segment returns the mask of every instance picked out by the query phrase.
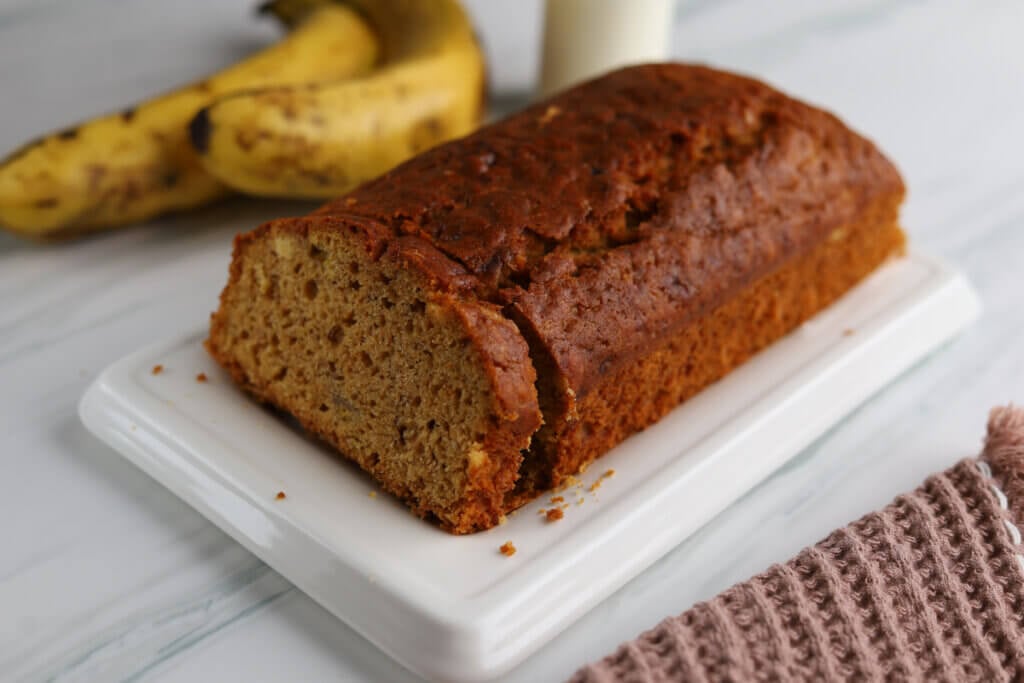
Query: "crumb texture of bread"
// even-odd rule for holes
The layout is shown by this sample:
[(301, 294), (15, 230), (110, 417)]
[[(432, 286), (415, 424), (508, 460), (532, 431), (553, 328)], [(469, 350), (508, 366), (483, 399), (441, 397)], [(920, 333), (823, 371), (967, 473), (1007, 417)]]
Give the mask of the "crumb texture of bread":
[[(358, 231), (301, 219), (272, 222), (258, 235), (244, 236), (237, 242), (230, 283), (223, 293), (221, 308), (213, 317), (208, 348), (240, 384), (261, 399), (289, 412), (307, 429), (331, 443), (424, 517), (431, 515), (450, 531), (463, 532), (493, 525), (504, 511), (504, 494), (513, 487), (522, 455), (539, 420), (532, 371), (525, 346), (512, 324), (486, 304), (457, 301), (432, 288), (430, 280), (401, 258), (401, 249), (374, 253), (375, 243)], [(522, 395), (503, 401), (517, 380)], [(481, 351), (474, 337), (482, 335), (491, 345)], [(509, 344), (501, 344), (501, 328), (505, 328)]]
[(460, 140), (436, 147), (303, 218), (273, 222), (237, 239), (230, 279), (211, 327), (210, 351), (254, 396), (280, 407), (353, 460), (419, 513), (458, 533), (492, 527), (508, 512), (549, 488), (563, 485), (587, 464), (814, 315), (904, 247), (897, 214), (905, 191), (898, 172), (873, 144), (830, 115), (755, 80), (701, 66), (658, 64), (625, 68), (586, 83)]

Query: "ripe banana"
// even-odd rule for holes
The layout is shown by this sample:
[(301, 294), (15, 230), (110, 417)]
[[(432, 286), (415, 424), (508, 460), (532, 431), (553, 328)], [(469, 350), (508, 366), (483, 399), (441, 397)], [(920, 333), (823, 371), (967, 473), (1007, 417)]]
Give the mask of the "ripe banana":
[[(332, 199), (422, 150), (475, 129), (481, 117), (484, 97), (484, 61), (467, 16), (456, 0), (335, 0), (358, 11), (378, 33), (384, 53), (384, 65), (363, 78), (232, 94), (219, 99), (198, 113), (191, 125), (192, 141), (205, 169), (230, 187), (255, 195)], [(301, 16), (302, 9), (325, 0), (273, 0), (265, 7), (286, 22)]]
[(140, 221), (169, 211), (198, 206), (226, 193), (230, 190), (203, 170), (188, 142), (188, 123), (197, 111), (220, 95), (234, 91), (352, 76), (368, 72), (380, 58), (380, 43), (365, 21), (350, 9), (336, 4), (317, 8), (277, 44), (209, 78), (121, 112), (98, 118), (26, 145), (0, 163), (0, 225), (29, 237), (54, 238)]

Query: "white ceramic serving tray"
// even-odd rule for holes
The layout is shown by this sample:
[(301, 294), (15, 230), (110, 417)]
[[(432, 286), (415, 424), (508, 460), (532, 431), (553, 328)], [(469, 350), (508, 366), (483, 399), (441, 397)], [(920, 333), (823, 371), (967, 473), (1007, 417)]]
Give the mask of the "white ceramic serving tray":
[[(80, 415), (87, 427), (392, 657), (427, 678), (461, 681), (483, 680), (507, 671), (723, 510), (882, 386), (958, 332), (978, 314), (978, 302), (963, 277), (930, 258), (915, 253), (882, 269), (824, 312), (652, 426), (614, 449), (582, 475), (583, 486), (560, 493), (570, 505), (562, 520), (549, 524), (538, 511), (549, 506), (550, 494), (522, 509), (499, 528), (471, 536), (451, 536), (416, 518), (387, 494), (371, 496), (372, 480), (240, 393), (201, 348), (204, 331), (130, 355), (105, 370), (81, 400)], [(592, 493), (590, 484), (610, 468), (617, 472)], [(518, 551), (505, 558), (497, 548), (510, 539)], [(205, 384), (195, 380), (201, 370), (210, 378)], [(152, 375), (153, 365), (163, 364), (163, 373)]]

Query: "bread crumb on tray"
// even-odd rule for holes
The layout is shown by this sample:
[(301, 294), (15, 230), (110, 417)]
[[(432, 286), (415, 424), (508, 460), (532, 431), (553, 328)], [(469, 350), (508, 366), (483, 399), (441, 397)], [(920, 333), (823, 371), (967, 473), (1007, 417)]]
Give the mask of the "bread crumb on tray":
[(275, 497), (276, 500), (283, 500), (287, 497), (286, 496), (285, 492), (282, 491), (278, 491)]
[(553, 508), (548, 510), (546, 514), (546, 518), (548, 522), (554, 522), (562, 519), (564, 516), (563, 510), (560, 508)]
[(196, 381), (200, 383), (204, 383), (208, 381), (208, 377), (207, 376), (204, 372), (201, 372), (196, 375)]
[(516, 553), (516, 548), (511, 541), (507, 541), (499, 548), (499, 552), (506, 557), (510, 557)]
[(595, 492), (601, 487), (604, 480), (611, 477), (615, 475), (615, 469), (608, 469), (596, 480), (593, 482), (589, 488), (589, 492)]
[(152, 367), (151, 374), (154, 375), (158, 375), (162, 373), (165, 367), (161, 364), (157, 364)]

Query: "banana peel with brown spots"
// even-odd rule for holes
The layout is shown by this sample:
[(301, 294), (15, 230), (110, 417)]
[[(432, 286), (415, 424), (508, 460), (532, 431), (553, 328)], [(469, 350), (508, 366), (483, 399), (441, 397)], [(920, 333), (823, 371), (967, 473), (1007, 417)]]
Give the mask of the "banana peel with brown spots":
[(0, 162), (0, 226), (29, 238), (53, 239), (139, 222), (165, 213), (203, 205), (232, 191), (229, 187), (203, 169), (188, 140), (188, 124), (199, 109), (229, 92), (358, 76), (369, 72), (381, 59), (382, 47), (375, 33), (359, 13), (344, 5), (326, 4), (306, 14), (282, 40), (247, 59), (205, 79), (117, 113), (103, 116), (29, 143)]
[[(231, 188), (253, 195), (298, 198), (334, 198), (435, 144), (470, 133), (479, 123), (483, 110), (485, 71), (483, 55), (464, 10), (456, 0), (341, 0), (342, 4), (358, 12), (375, 31), (383, 51), (382, 65), (362, 77), (237, 93), (222, 97), (200, 111), (191, 123), (191, 141), (204, 170)], [(297, 21), (304, 12), (328, 0), (275, 0), (264, 7), (284, 21)]]

